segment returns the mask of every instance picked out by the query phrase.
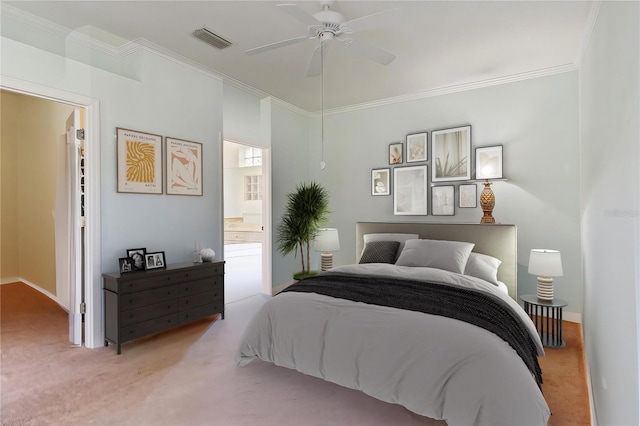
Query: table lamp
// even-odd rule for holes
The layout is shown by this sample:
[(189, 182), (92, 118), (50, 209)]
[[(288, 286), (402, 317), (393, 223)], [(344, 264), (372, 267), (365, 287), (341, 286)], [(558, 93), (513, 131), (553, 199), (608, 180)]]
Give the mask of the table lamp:
[(494, 146), (492, 147), (476, 148), (476, 180), (484, 180), (484, 187), (480, 196), (480, 203), (483, 213), (480, 223), (495, 223), (495, 218), (491, 215), (495, 205), (495, 195), (492, 190), (490, 180), (503, 180), (502, 161), (502, 146)]
[(540, 249), (531, 249), (528, 270), (530, 274), (538, 275), (537, 280), (537, 298), (543, 300), (553, 300), (553, 276), (563, 276), (563, 271), (561, 258), (561, 254), (558, 250)]
[(338, 230), (334, 228), (322, 228), (324, 229), (319, 229), (314, 241), (314, 250), (321, 253), (321, 271), (325, 271), (332, 268), (333, 258), (332, 252), (340, 250)]

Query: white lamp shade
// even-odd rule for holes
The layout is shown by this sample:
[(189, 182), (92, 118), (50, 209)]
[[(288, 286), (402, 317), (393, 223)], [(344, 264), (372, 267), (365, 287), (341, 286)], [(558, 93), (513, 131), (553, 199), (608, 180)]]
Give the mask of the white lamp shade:
[(314, 243), (314, 250), (320, 252), (331, 252), (340, 250), (338, 230), (334, 228), (325, 228), (319, 230), (315, 238)]
[(563, 275), (562, 261), (560, 252), (556, 250), (542, 249), (532, 249), (530, 253), (528, 272), (535, 275), (548, 277), (559, 276)]

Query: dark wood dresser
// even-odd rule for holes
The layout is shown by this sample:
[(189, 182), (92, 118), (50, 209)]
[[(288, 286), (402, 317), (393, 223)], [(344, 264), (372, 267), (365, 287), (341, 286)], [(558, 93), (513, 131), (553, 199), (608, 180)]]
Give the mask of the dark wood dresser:
[(218, 313), (224, 318), (224, 261), (170, 264), (166, 268), (127, 273), (103, 273), (104, 294), (105, 346), (111, 342), (117, 345), (117, 353), (121, 354), (121, 344), (135, 339), (153, 334)]

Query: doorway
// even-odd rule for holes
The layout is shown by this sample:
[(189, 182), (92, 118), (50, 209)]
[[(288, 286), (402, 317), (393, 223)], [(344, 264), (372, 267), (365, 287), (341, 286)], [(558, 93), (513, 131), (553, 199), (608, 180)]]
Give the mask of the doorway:
[[(73, 216), (79, 226), (83, 226), (79, 233), (80, 242), (75, 253), (69, 253), (67, 264), (79, 272), (74, 285), (69, 285), (58, 291), (56, 277), (59, 263), (55, 258), (54, 250), (52, 243), (50, 259), (55, 259), (55, 265), (48, 275), (53, 277), (44, 291), (38, 284), (32, 286), (54, 300), (69, 312), (70, 340), (78, 344), (83, 337), (85, 347), (95, 348), (104, 345), (101, 326), (100, 292), (101, 284), (100, 259), (100, 218), (99, 203), (100, 195), (99, 178), (100, 170), (99, 127), (99, 110), (98, 101), (82, 96), (7, 77), (2, 80), (1, 90), (14, 96), (18, 95), (44, 102), (52, 102), (66, 107), (66, 113), (60, 119), (59, 142), (66, 146), (66, 120), (71, 112), (84, 110), (84, 138), (86, 143), (82, 160), (77, 157), (79, 167), (75, 176), (78, 189), (77, 197), (78, 207), (82, 201), (82, 208), (86, 215), (82, 218)], [(52, 228), (56, 220), (52, 212), (53, 208), (45, 209), (48, 218), (45, 222)], [(42, 279), (35, 275), (33, 280), (19, 279), (27, 284), (42, 283)], [(84, 324), (84, 334), (76, 327), (79, 321)], [(8, 274), (21, 279), (20, 268), (17, 272)], [(59, 168), (59, 163), (48, 158), (50, 162)], [(38, 247), (33, 253), (40, 253), (43, 247)], [(82, 197), (79, 192), (80, 188), (87, 193)], [(73, 133), (74, 138), (78, 136), (74, 125)], [(34, 114), (30, 118), (37, 121), (38, 117)], [(28, 260), (29, 252), (21, 257)], [(72, 294), (81, 296), (72, 298)], [(17, 116), (14, 121), (22, 119)], [(66, 186), (66, 175), (63, 180)], [(3, 275), (8, 272), (3, 269)]]
[(266, 213), (269, 195), (268, 160), (265, 154), (269, 150), (235, 141), (223, 140), (224, 246), (225, 270), (225, 302), (229, 303), (259, 294), (271, 294), (270, 272), (268, 264), (269, 252), (266, 248), (268, 239), (267, 231), (269, 227)]

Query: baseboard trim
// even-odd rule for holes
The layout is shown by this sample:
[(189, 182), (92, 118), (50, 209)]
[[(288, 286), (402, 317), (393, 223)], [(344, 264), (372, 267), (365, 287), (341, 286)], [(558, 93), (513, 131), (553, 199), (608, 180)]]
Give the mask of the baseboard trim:
[(582, 324), (582, 315), (581, 313), (571, 312), (563, 312), (563, 320), (576, 323)]

